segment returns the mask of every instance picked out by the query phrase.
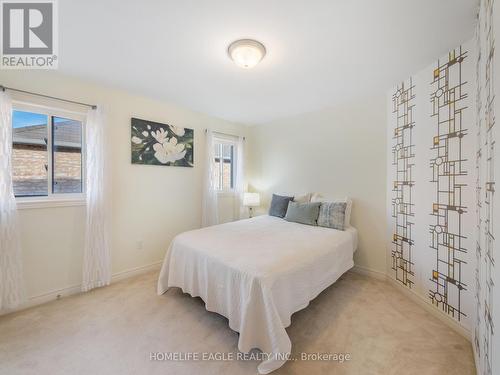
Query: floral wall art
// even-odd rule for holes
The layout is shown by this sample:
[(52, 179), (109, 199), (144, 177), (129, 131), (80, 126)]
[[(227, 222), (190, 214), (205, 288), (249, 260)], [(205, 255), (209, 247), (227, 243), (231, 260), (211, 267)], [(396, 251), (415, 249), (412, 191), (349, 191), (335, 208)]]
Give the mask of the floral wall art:
[(191, 129), (139, 119), (131, 118), (131, 138), (132, 164), (139, 164), (189, 167), (193, 167), (193, 139), (194, 131)]

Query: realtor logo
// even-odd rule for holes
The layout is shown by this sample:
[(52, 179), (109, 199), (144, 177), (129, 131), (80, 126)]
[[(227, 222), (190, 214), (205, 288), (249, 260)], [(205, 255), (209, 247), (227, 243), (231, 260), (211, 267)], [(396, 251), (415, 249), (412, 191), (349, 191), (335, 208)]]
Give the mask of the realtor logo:
[(56, 0), (33, 0), (29, 2), (17, 0), (1, 0), (1, 14), (0, 18), (2, 22), (1, 33), (1, 53), (0, 68), (5, 69), (57, 69), (58, 58), (57, 53), (57, 23)]

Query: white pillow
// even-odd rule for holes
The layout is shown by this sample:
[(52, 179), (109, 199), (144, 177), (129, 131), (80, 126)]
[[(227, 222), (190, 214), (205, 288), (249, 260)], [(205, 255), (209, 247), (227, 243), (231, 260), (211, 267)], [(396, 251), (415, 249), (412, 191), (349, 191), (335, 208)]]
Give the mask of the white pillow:
[(321, 202), (325, 200), (323, 196), (319, 193), (311, 193), (311, 202)]
[(294, 197), (293, 201), (299, 203), (309, 203), (311, 200), (311, 193), (303, 194), (296, 194), (285, 192), (281, 192), (276, 194), (283, 196), (289, 196)]
[(348, 196), (343, 199), (328, 200), (323, 197), (320, 193), (312, 193), (311, 196), (310, 202), (345, 202), (347, 203), (346, 207), (345, 218), (345, 227), (346, 227), (350, 226), (350, 222), (352, 207), (352, 201)]
[(309, 193), (301, 195), (294, 195), (294, 197), (293, 201), (299, 203), (309, 203), (311, 200), (311, 194)]

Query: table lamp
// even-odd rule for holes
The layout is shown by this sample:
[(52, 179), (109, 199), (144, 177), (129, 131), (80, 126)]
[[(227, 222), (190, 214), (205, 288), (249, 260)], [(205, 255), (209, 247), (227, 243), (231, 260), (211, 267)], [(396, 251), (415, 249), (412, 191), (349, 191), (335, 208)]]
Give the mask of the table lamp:
[(252, 218), (253, 211), (253, 207), (257, 207), (260, 206), (260, 195), (257, 193), (251, 193), (245, 192), (243, 198), (243, 206), (248, 207), (249, 207), (249, 218)]

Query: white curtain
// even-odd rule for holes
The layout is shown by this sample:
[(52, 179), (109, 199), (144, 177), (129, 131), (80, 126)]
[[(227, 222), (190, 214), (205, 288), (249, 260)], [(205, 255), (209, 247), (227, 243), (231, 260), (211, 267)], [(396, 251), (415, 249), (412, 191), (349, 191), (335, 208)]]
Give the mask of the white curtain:
[(106, 133), (104, 117), (101, 108), (88, 110), (86, 126), (86, 224), (83, 269), (82, 291), (88, 291), (94, 288), (109, 285), (111, 280), (110, 221), (111, 217), (110, 190), (110, 174), (106, 152)]
[(239, 219), (247, 217), (245, 214), (245, 209), (243, 206), (243, 195), (245, 190), (244, 181), (244, 138), (240, 136), (237, 141), (236, 148), (235, 173), (235, 180), (234, 191), (235, 189), (234, 218)]
[(8, 94), (4, 92), (0, 92), (0, 310), (14, 309), (25, 301), (24, 281), (22, 269), (21, 246), (17, 211), (13, 188), (12, 169), (12, 103)]
[(218, 215), (218, 194), (214, 187), (215, 185), (215, 165), (214, 161), (215, 157), (214, 148), (214, 135), (211, 130), (207, 130), (206, 133), (205, 156), (205, 166), (203, 180), (202, 214), (202, 226), (204, 227), (218, 224), (219, 220)]

